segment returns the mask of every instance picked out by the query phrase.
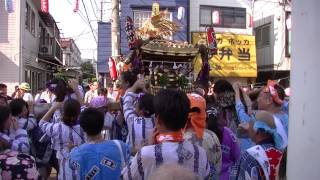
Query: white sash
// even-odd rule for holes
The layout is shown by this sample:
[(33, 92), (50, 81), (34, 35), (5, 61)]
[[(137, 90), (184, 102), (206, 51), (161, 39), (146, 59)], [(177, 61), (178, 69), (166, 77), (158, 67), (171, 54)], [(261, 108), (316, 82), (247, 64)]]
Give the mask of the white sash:
[(273, 116), (276, 127), (276, 130), (281, 137), (282, 139), (282, 144), (281, 149), (285, 149), (287, 147), (288, 143), (288, 138), (285, 130), (283, 126), (281, 121), (275, 116)]
[(266, 180), (269, 180), (270, 172), (271, 174), (271, 169), (269, 161), (266, 153), (262, 147), (263, 146), (257, 145), (253, 147), (246, 150), (259, 164), (260, 166), (263, 170)]

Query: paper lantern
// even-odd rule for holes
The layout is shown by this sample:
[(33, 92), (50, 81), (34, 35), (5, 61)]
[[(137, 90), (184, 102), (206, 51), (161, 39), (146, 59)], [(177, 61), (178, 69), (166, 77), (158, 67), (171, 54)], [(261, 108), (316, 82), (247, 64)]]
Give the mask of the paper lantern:
[(212, 14), (212, 23), (215, 24), (220, 24), (220, 18), (219, 11), (213, 11)]
[(291, 93), (290, 88), (286, 88), (285, 91), (285, 95), (289, 97), (290, 97)]
[(185, 8), (183, 7), (179, 7), (178, 10), (178, 17), (177, 15), (178, 20), (180, 20), (184, 19), (185, 15)]
[(79, 8), (79, 0), (75, 0), (74, 9), (73, 10), (74, 12), (78, 12)]
[(39, 1), (41, 2), (41, 12), (48, 13), (49, 13), (49, 0), (43, 0)]
[(249, 26), (250, 28), (253, 27), (253, 17), (254, 16), (250, 15), (249, 22)]
[(292, 27), (292, 23), (291, 16), (289, 16), (286, 21), (286, 26), (288, 30), (291, 30)]

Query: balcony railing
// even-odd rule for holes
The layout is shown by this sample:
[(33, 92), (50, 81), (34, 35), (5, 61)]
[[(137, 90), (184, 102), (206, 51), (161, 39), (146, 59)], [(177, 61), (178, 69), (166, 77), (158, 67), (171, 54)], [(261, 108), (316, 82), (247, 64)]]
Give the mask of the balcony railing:
[[(62, 64), (62, 50), (60, 45), (57, 39), (53, 38), (49, 38), (49, 40), (50, 41), (47, 41), (48, 39), (44, 40), (43, 38), (40, 38), (39, 51), (39, 58), (51, 61), (54, 61), (60, 64)], [(50, 43), (42, 43), (44, 42), (48, 42)]]

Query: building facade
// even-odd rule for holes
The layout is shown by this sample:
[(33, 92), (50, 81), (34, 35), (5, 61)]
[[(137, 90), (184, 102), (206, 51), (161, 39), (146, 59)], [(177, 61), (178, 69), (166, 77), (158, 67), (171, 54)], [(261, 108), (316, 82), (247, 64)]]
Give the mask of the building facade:
[(268, 1), (255, 1), (254, 6), (254, 32), (256, 37), (257, 53), (257, 59), (259, 74), (259, 81), (265, 81), (268, 79), (276, 79), (281, 78), (288, 77), (290, 73), (289, 72), (291, 68), (290, 63), (291, 65), (291, 0), (270, 0)]
[[(249, 83), (253, 82), (257, 74), (255, 56), (255, 47), (251, 41), (249, 44), (249, 39), (255, 39), (250, 36), (253, 35), (253, 25), (252, 20), (253, 16), (252, 1), (246, 0), (214, 0), (216, 1), (208, 0), (190, 0), (190, 12), (192, 12), (190, 16), (190, 31), (189, 35), (191, 40), (191, 43), (196, 44), (199, 40), (203, 40), (207, 41), (207, 29), (212, 26), (216, 32), (217, 44), (218, 47), (216, 55), (209, 60), (211, 70), (210, 75), (212, 82), (222, 78), (231, 81), (239, 81), (243, 83)], [(196, 64), (202, 60), (196, 59)], [(199, 70), (199, 65), (194, 67)], [(195, 75), (199, 72), (195, 69)], [(244, 59), (240, 54), (245, 55)], [(241, 51), (238, 50), (240, 47)]]
[(252, 10), (252, 5), (251, 1), (247, 0), (227, 0), (229, 1), (221, 0), (214, 0), (216, 1), (208, 0), (190, 0), (190, 11), (192, 14), (190, 17), (190, 33), (195, 32), (206, 32), (206, 27), (214, 26), (216, 33), (224, 33), (228, 32), (229, 33), (239, 34), (252, 35), (252, 28), (250, 20), (252, 16), (253, 11)]
[(0, 70), (0, 81), (8, 85), (8, 91), (12, 92), (15, 86), (22, 82), (27, 82), (31, 84), (33, 94), (39, 88), (43, 88), (48, 80), (52, 78), (53, 72), (57, 70), (57, 67), (62, 66), (62, 52), (59, 41), (59, 30), (53, 17), (48, 13), (44, 13), (40, 12), (40, 1), (26, 0), (21, 0), (19, 1), (13, 1), (13, 7), (12, 12), (6, 11), (4, 3), (0, 2)]
[(81, 59), (81, 53), (78, 47), (73, 39), (69, 38), (61, 38), (60, 41), (63, 53), (63, 67), (65, 74), (66, 74), (77, 79), (81, 76), (81, 70), (80, 66), (82, 62)]

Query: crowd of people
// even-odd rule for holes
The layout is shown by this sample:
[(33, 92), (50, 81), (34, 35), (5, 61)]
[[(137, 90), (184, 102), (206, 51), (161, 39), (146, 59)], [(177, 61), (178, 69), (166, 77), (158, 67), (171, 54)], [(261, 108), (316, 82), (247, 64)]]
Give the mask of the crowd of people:
[(142, 76), (127, 71), (122, 73), (120, 81), (115, 84), (110, 83), (106, 89), (100, 87), (98, 82), (92, 82), (86, 92), (74, 79), (56, 78), (47, 83), (45, 90), (40, 90), (33, 98), (29, 83), (23, 83), (18, 86), (13, 94), (9, 97), (6, 84), (0, 84), (0, 179), (49, 179), (53, 168), (58, 172), (57, 179), (61, 180), (82, 179), (114, 179), (137, 180), (148, 179), (152, 180), (165, 179), (198, 180), (202, 179), (241, 180), (266, 180), (285, 179), (285, 171), (286, 153), (288, 138), (288, 100), (282, 87), (273, 81), (269, 81), (264, 87), (247, 91), (237, 82), (232, 84), (225, 80), (217, 80), (209, 93), (207, 88), (196, 88), (194, 92), (188, 93), (172, 89), (163, 89), (154, 95), (150, 93)]

